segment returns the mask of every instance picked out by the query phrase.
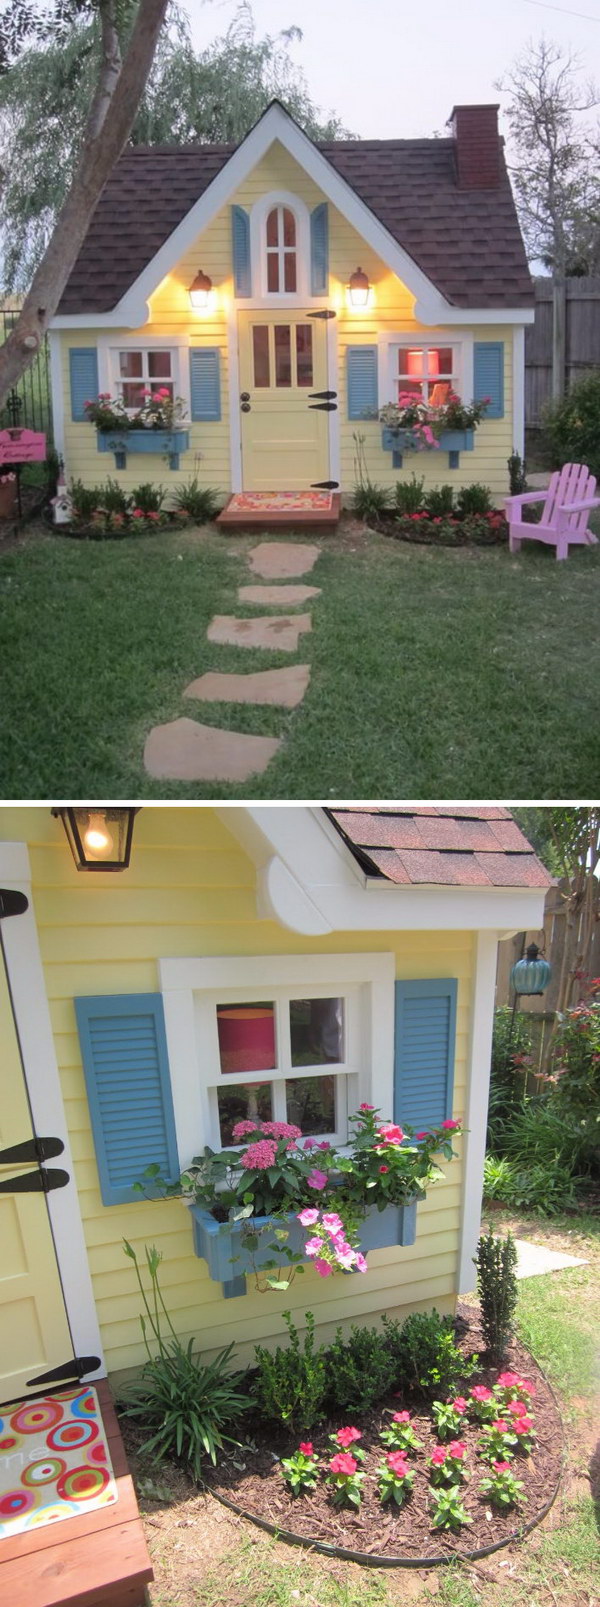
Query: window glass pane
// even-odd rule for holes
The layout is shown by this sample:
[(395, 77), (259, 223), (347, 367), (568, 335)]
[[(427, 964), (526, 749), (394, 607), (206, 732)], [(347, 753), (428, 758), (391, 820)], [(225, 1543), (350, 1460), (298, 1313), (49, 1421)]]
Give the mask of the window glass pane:
[(425, 354), (422, 348), (398, 348), (398, 373), (413, 378), (421, 378), (425, 371)]
[(278, 242), (278, 211), (275, 207), (269, 214), (267, 218), (266, 231), (267, 246), (277, 246)]
[(452, 384), (448, 381), (436, 381), (429, 384), (429, 402), (434, 406), (443, 406), (448, 402)]
[(277, 252), (267, 252), (267, 288), (269, 292), (279, 292), (279, 260)]
[(312, 325), (304, 324), (298, 324), (296, 330), (297, 383), (299, 387), (309, 387), (313, 385)]
[(269, 344), (269, 330), (267, 325), (255, 325), (253, 331), (254, 387), (268, 387), (270, 383)]
[(284, 246), (295, 246), (296, 242), (296, 230), (294, 214), (288, 209), (284, 207), (283, 216), (283, 236)]
[(336, 1131), (335, 1092), (335, 1077), (331, 1075), (288, 1080), (286, 1086), (287, 1121), (300, 1127), (303, 1134), (332, 1133)]
[(276, 1065), (274, 1005), (268, 1002), (252, 1004), (243, 1003), (237, 1004), (217, 1005), (217, 1017), (221, 1070), (223, 1074), (272, 1070)]
[(134, 382), (124, 382), (121, 387), (122, 397), (124, 404), (127, 409), (138, 409), (142, 407), (146, 400), (143, 384)]
[(143, 374), (143, 356), (141, 351), (121, 351), (119, 354), (119, 360), (120, 374), (126, 378), (141, 378)]
[(291, 350), (290, 325), (276, 325), (274, 330), (275, 342), (275, 383), (277, 387), (291, 387)]
[(398, 383), (398, 391), (399, 395), (408, 395), (418, 397), (423, 396), (423, 385), (417, 381), (401, 377)]
[(291, 1059), (294, 1066), (318, 1065), (343, 1061), (343, 1000), (339, 998), (290, 1000)]
[(445, 375), (451, 375), (452, 371), (452, 360), (453, 354), (451, 348), (430, 348), (428, 355), (428, 371), (430, 376)]
[(157, 350), (148, 352), (148, 370), (150, 378), (161, 378), (170, 377), (171, 373), (171, 355), (170, 351), (162, 350)]
[(219, 1088), (217, 1092), (221, 1142), (223, 1146), (233, 1143), (233, 1128), (238, 1121), (246, 1119), (258, 1121), (267, 1121), (272, 1119), (272, 1088), (270, 1083), (233, 1085), (227, 1088)]
[(296, 288), (296, 255), (295, 251), (286, 251), (284, 255), (284, 289), (288, 292), (295, 292)]

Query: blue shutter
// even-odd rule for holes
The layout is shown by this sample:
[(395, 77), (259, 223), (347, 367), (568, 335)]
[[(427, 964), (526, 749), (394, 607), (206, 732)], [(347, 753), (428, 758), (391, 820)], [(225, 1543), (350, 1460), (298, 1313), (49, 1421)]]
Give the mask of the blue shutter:
[(377, 346), (351, 346), (347, 348), (347, 385), (348, 419), (359, 419), (376, 418), (378, 410), (378, 359)]
[(220, 352), (218, 348), (190, 348), (190, 381), (191, 415), (192, 421), (218, 421), (221, 417), (220, 381)]
[(71, 393), (71, 418), (78, 422), (86, 420), (84, 401), (96, 399), (98, 394), (98, 360), (96, 347), (69, 348), (70, 387)]
[(252, 292), (251, 277), (250, 222), (248, 213), (239, 206), (233, 205), (231, 209), (232, 229), (232, 250), (235, 297), (243, 297), (250, 296)]
[(457, 979), (396, 981), (395, 1022), (394, 1118), (400, 1125), (404, 1122), (418, 1131), (438, 1125), (452, 1115), (455, 1046)]
[(160, 993), (75, 998), (74, 1000), (103, 1202), (107, 1205), (124, 1203), (139, 1198), (131, 1187), (150, 1163), (158, 1162), (164, 1178), (177, 1180), (179, 1169), (162, 1000)]
[(504, 417), (504, 342), (474, 342), (474, 400), (480, 400), (487, 396), (491, 397), (491, 403), (484, 417), (491, 419), (498, 419)]
[(322, 203), (312, 210), (310, 218), (311, 253), (311, 291), (313, 295), (326, 294), (328, 289), (328, 207), (327, 203)]

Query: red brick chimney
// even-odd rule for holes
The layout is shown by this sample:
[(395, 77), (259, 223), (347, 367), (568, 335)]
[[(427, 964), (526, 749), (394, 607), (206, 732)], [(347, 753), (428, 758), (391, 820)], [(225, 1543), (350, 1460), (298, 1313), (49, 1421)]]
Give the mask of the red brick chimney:
[(485, 189), (498, 187), (501, 179), (500, 151), (501, 147), (497, 116), (499, 104), (455, 106), (449, 121), (456, 148), (457, 173), (458, 187), (466, 189)]

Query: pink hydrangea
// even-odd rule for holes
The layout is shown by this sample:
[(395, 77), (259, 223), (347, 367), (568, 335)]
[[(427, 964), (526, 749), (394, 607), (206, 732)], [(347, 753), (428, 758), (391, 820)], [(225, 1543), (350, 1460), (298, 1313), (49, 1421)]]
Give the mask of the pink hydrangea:
[(300, 1128), (295, 1125), (280, 1121), (269, 1121), (261, 1123), (261, 1129), (264, 1134), (277, 1138), (289, 1138), (295, 1140), (302, 1136)]
[(361, 1439), (363, 1434), (354, 1426), (348, 1426), (340, 1428), (335, 1437), (338, 1443), (346, 1449), (353, 1443)]
[(318, 1208), (312, 1208), (306, 1207), (298, 1214), (298, 1219), (303, 1226), (312, 1226), (319, 1220), (319, 1212)]
[(307, 1178), (307, 1185), (314, 1189), (321, 1190), (327, 1185), (327, 1175), (317, 1168), (314, 1168)]
[(354, 1457), (348, 1453), (340, 1452), (333, 1456), (329, 1464), (330, 1470), (334, 1473), (339, 1473), (347, 1475), (351, 1475), (355, 1473), (358, 1465)]
[(277, 1152), (275, 1141), (267, 1139), (253, 1143), (241, 1157), (242, 1165), (249, 1169), (266, 1170), (274, 1164)]

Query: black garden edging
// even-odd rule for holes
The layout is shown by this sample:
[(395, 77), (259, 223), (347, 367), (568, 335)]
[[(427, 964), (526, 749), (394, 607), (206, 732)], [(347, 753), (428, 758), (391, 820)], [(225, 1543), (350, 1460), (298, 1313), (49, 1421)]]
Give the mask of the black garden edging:
[(390, 1568), (414, 1568), (427, 1569), (458, 1561), (474, 1561), (485, 1558), (523, 1538), (541, 1523), (553, 1506), (560, 1488), (565, 1461), (565, 1447), (564, 1428), (558, 1402), (554, 1391), (540, 1365), (536, 1361), (536, 1366), (547, 1387), (556, 1407), (561, 1429), (561, 1448), (560, 1469), (556, 1484), (548, 1500), (532, 1519), (520, 1525), (507, 1536), (485, 1547), (466, 1552), (452, 1552), (415, 1558), (389, 1557), (335, 1546), (305, 1537), (299, 1536), (247, 1511), (210, 1486), (210, 1492), (219, 1502), (232, 1511), (283, 1542), (325, 1555), (371, 1567)]

